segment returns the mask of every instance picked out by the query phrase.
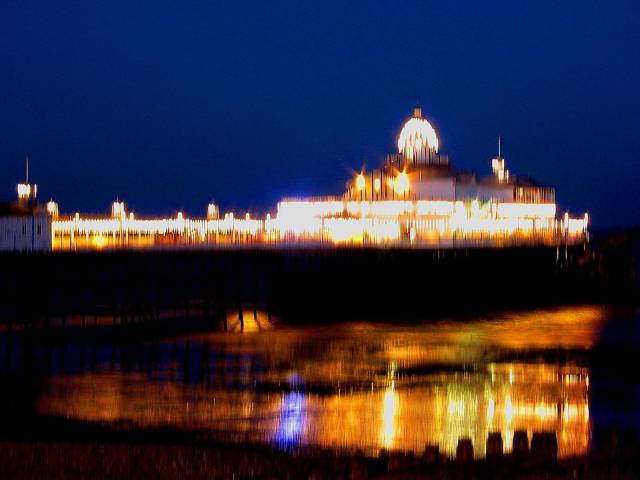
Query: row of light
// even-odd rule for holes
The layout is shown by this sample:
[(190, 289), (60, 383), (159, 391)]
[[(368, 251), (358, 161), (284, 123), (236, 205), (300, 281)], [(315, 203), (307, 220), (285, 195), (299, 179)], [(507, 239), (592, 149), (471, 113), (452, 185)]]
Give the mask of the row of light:
[(245, 218), (237, 219), (230, 213), (222, 219), (207, 220), (203, 219), (186, 219), (181, 212), (174, 219), (136, 219), (133, 213), (117, 218), (81, 218), (78, 212), (72, 219), (53, 219), (52, 226), (54, 235), (116, 235), (120, 234), (143, 235), (155, 235), (178, 234), (198, 235), (203, 236), (210, 233), (232, 234), (232, 233), (256, 235), (264, 229), (264, 221), (250, 218), (248, 214)]
[[(589, 419), (589, 407), (585, 401), (584, 405), (571, 404), (567, 402), (560, 404), (540, 401), (536, 403), (526, 403), (514, 404), (509, 396), (505, 400), (504, 414), (507, 421), (512, 421), (514, 416), (527, 417), (535, 416), (542, 419), (556, 419), (560, 415), (565, 422), (573, 421), (577, 419), (580, 407), (583, 412), (583, 419), (586, 423)], [(447, 410), (449, 414), (465, 415), (466, 407), (464, 400), (452, 400), (448, 402)], [(490, 399), (487, 406), (487, 418), (492, 421), (496, 413), (495, 400)]]
[[(123, 202), (113, 202), (111, 218), (81, 218), (77, 212), (71, 219), (53, 218), (53, 235), (66, 236), (182, 235), (195, 239), (208, 239), (212, 234), (232, 237), (237, 234), (263, 238), (267, 241), (327, 241), (335, 243), (389, 243), (408, 237), (412, 244), (459, 234), (472, 238), (502, 238), (522, 235), (538, 238), (557, 238), (560, 234), (578, 238), (585, 234), (588, 224), (588, 215), (581, 219), (569, 218), (567, 213), (562, 220), (555, 220), (556, 209), (555, 204), (489, 203), (453, 201), (357, 201), (335, 200), (320, 201), (288, 200), (279, 203), (276, 218), (267, 215), (265, 219), (253, 219), (248, 213), (242, 218), (236, 218), (233, 213), (226, 213), (223, 218), (187, 219), (180, 211), (174, 219), (137, 219), (132, 212), (126, 213)], [(210, 206), (208, 213), (213, 215), (214, 209)]]
[(481, 203), (476, 199), (471, 201), (423, 200), (394, 200), (372, 201), (342, 200), (327, 201), (291, 200), (283, 201), (278, 204), (278, 218), (293, 220), (308, 218), (322, 218), (338, 216), (343, 217), (369, 217), (434, 216), (465, 218), (508, 219), (554, 219), (556, 215), (556, 205), (552, 203), (517, 203), (491, 202)]
[[(409, 191), (410, 183), (408, 174), (403, 170), (397, 174), (395, 178), (387, 177), (387, 185), (395, 192), (399, 194), (404, 194)], [(354, 182), (356, 191), (361, 192), (365, 190), (367, 184), (365, 176), (363, 173), (359, 173), (356, 177)], [(374, 192), (379, 193), (381, 190), (382, 185), (380, 177), (373, 180), (373, 188)]]

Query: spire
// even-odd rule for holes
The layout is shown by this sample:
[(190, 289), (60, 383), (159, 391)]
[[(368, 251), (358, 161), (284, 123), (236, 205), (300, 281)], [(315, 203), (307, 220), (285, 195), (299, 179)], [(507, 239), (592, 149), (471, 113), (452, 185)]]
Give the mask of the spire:
[(492, 159), (492, 169), (493, 173), (497, 178), (500, 183), (509, 183), (509, 171), (505, 169), (505, 161), (502, 155), (502, 137), (500, 134), (498, 137), (498, 154), (496, 158)]
[(25, 184), (28, 185), (29, 183), (29, 158), (30, 157), (26, 156), (25, 165)]

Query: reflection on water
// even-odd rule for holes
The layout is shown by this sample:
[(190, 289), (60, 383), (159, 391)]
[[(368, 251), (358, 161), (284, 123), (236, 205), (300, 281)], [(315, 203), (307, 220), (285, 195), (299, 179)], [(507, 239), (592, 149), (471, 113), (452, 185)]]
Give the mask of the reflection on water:
[(394, 446), (394, 440), (396, 428), (396, 415), (398, 408), (398, 395), (395, 389), (394, 381), (392, 380), (390, 384), (384, 392), (382, 415), (382, 424), (380, 445), (385, 448), (390, 448)]
[(304, 395), (300, 392), (294, 391), (283, 395), (280, 410), (280, 415), (278, 427), (275, 437), (275, 442), (279, 445), (285, 447), (295, 446), (299, 441), (305, 424), (304, 401)]
[(271, 317), (264, 311), (243, 308), (241, 312), (236, 310), (229, 310), (226, 315), (226, 322), (228, 331), (233, 332), (238, 332), (247, 333), (258, 332), (271, 329), (274, 326)]
[(459, 437), (471, 437), (476, 455), (483, 456), (488, 433), (501, 432), (507, 452), (516, 430), (557, 432), (559, 456), (582, 454), (589, 448), (591, 427), (590, 406), (590, 370), (580, 355), (595, 343), (607, 318), (607, 311), (592, 306), (502, 315), (473, 321), (391, 325), (354, 323), (317, 327), (256, 328), (255, 333), (217, 333), (176, 338), (133, 347), (78, 345), (40, 352), (48, 377), (36, 403), (39, 413), (83, 420), (147, 427), (169, 426), (238, 441), (247, 440), (273, 443), (286, 449), (301, 444), (375, 451), (381, 448), (423, 451), (425, 444), (436, 444), (447, 454), (454, 454)]

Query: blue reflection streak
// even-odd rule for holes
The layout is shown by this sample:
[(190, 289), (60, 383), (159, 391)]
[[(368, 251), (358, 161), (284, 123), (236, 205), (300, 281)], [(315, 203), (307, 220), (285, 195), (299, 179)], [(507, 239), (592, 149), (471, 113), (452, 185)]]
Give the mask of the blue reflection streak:
[(291, 392), (283, 396), (279, 424), (275, 439), (275, 444), (282, 448), (290, 448), (296, 445), (300, 440), (305, 421), (304, 402), (304, 394), (300, 392)]

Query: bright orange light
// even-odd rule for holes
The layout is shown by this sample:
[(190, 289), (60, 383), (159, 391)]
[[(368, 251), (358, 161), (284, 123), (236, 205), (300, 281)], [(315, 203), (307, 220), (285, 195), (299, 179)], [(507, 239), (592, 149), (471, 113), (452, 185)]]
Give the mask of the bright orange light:
[(101, 249), (106, 246), (107, 242), (105, 238), (101, 233), (99, 236), (93, 238), (93, 244), (97, 249)]
[(404, 171), (398, 174), (394, 182), (394, 190), (398, 193), (403, 194), (409, 191), (409, 187), (410, 187), (408, 174)]
[(53, 217), (57, 217), (59, 213), (58, 206), (58, 204), (52, 200), (47, 203), (46, 207), (47, 213)]
[(366, 185), (366, 181), (364, 175), (361, 173), (356, 176), (355, 184), (356, 188), (357, 191), (361, 191), (365, 189)]

